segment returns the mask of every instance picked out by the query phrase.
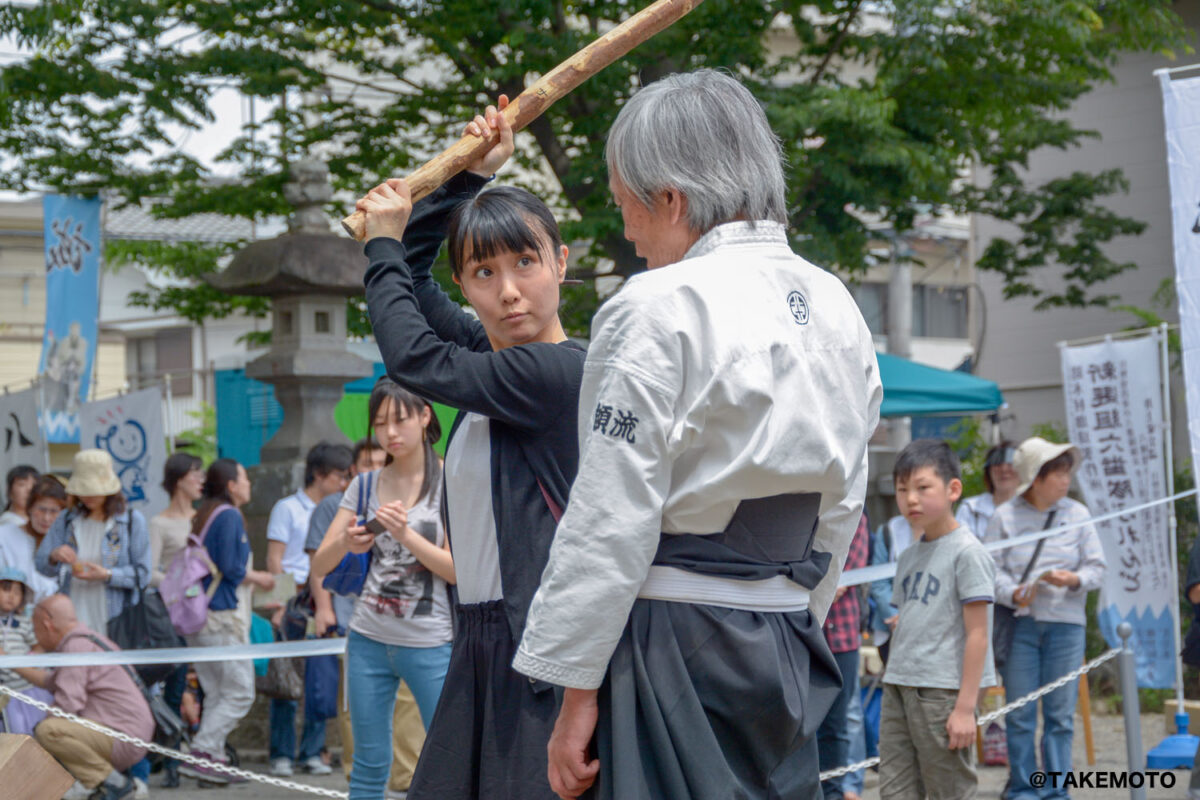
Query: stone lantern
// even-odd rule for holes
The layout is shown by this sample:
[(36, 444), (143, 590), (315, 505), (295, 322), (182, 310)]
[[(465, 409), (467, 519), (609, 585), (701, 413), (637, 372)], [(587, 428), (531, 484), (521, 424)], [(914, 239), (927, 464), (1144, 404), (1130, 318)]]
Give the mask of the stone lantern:
[(229, 266), (210, 281), (216, 289), (231, 294), (270, 297), (273, 317), (271, 349), (245, 367), (247, 376), (272, 384), (283, 411), (283, 424), (261, 450), (262, 464), (296, 463), (319, 441), (347, 442), (332, 416), (346, 383), (372, 374), (372, 364), (347, 350), (346, 298), (361, 293), (366, 260), (358, 243), (334, 233), (321, 206), (333, 197), (325, 164), (308, 159), (293, 163), (284, 195), (295, 210), (289, 219), (287, 232), (272, 239), (253, 242), (236, 254)]

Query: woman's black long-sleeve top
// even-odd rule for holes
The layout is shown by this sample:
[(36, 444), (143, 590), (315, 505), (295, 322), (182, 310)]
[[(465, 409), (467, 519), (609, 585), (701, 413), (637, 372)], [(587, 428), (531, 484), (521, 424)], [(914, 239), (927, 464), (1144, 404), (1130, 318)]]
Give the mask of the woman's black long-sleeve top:
[(496, 522), (501, 581), (508, 621), (514, 641), (520, 641), (528, 609), (546, 563), (556, 524), (538, 483), (561, 510), (566, 507), (568, 492), (578, 468), (577, 408), (585, 351), (575, 343), (531, 343), (494, 351), (481, 324), (454, 303), (431, 276), (431, 268), (444, 239), (448, 215), (460, 203), (472, 198), (488, 181), (464, 171), (414, 206), (402, 243), (390, 238), (373, 238), (364, 248), (370, 263), (364, 279), (369, 314), (388, 375), (395, 382), (428, 399), (460, 409), (449, 437), (453, 436), (466, 411), (490, 418), (492, 505)]

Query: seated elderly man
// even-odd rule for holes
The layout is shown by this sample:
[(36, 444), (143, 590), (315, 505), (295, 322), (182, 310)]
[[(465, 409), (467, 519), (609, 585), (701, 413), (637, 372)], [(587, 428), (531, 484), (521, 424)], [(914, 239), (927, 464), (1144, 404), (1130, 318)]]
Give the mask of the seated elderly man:
[(821, 629), (861, 514), (867, 479), (867, 443), (878, 422), (882, 392), (871, 334), (841, 280), (794, 254), (789, 246), (781, 148), (759, 104), (745, 87), (728, 75), (707, 70), (664, 78), (637, 92), (620, 111), (605, 148), (612, 194), (624, 219), (625, 233), (650, 270), (632, 277), (596, 314), (579, 397), (579, 469), (513, 665), (519, 672), (566, 688), (549, 748), (548, 778), (557, 795), (612, 800), (816, 800), (821, 797), (815, 732), (840, 691), (841, 676)]
[[(125, 666), (118, 665), (62, 666), (53, 670), (15, 669), (32, 684), (52, 692), (56, 706), (70, 713), (139, 739), (148, 740), (153, 735), (155, 724), (147, 702)], [(135, 783), (125, 772), (144, 757), (147, 751), (90, 730), (77, 723), (49, 715), (35, 728), (34, 737), (87, 789), (92, 790), (91, 800), (114, 800), (134, 795)], [(90, 630), (78, 620), (73, 603), (65, 594), (55, 594), (40, 602), (33, 612), (33, 628), (38, 643), (45, 652), (85, 653), (119, 649), (114, 643)]]

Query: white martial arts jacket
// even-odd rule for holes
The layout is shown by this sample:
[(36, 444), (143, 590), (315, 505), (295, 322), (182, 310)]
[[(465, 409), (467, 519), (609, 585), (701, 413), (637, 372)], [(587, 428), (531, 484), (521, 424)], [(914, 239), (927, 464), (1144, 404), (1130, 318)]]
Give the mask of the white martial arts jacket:
[(580, 466), (513, 664), (520, 673), (566, 687), (597, 688), (664, 533), (721, 533), (743, 499), (803, 492), (821, 493), (820, 520), (813, 547), (832, 554), (830, 571), (811, 596), (809, 607), (820, 621), (826, 615), (861, 512), (867, 483), (867, 442), (878, 423), (882, 389), (871, 335), (851, 295), (836, 277), (791, 253), (782, 224), (734, 222), (716, 227), (696, 242), (681, 262), (634, 276), (597, 314), (583, 375), (579, 414)]

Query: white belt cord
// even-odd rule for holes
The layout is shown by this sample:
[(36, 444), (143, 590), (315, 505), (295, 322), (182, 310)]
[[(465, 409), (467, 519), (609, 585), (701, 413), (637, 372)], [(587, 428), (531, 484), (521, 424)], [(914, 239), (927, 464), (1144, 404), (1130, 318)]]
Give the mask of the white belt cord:
[(788, 612), (807, 610), (811, 593), (782, 574), (761, 580), (741, 580), (692, 572), (671, 566), (652, 565), (646, 579), (638, 593), (638, 598), (725, 607), (742, 610), (766, 612)]

